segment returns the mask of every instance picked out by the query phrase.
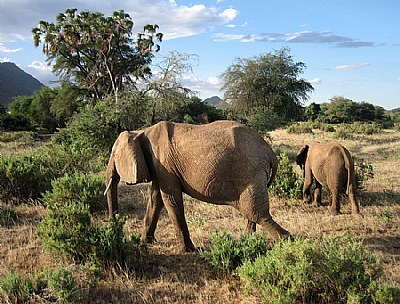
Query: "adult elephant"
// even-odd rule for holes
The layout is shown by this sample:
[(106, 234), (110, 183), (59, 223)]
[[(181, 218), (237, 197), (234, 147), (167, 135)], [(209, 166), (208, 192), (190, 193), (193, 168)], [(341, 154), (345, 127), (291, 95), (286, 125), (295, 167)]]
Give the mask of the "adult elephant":
[(360, 214), (358, 203), (355, 196), (356, 187), (354, 163), (348, 150), (338, 143), (319, 143), (315, 142), (308, 145), (303, 146), (299, 151), (296, 158), (296, 162), (303, 170), (303, 174), (305, 179), (303, 189), (303, 198), (306, 203), (311, 203), (311, 194), (310, 189), (315, 178), (316, 186), (314, 193), (314, 201), (317, 205), (321, 205), (321, 199), (322, 185), (326, 185), (332, 193), (332, 202), (330, 210), (331, 214), (340, 214), (340, 208), (339, 194), (345, 190), (348, 195), (352, 205), (352, 214)]
[(204, 125), (194, 125), (162, 122), (138, 132), (128, 131), (122, 132), (114, 143), (108, 164), (106, 175), (106, 192), (110, 216), (118, 212), (117, 193), (117, 186), (120, 180), (133, 184), (152, 181), (151, 193), (144, 219), (142, 240), (152, 242), (161, 209), (165, 206), (174, 225), (180, 249), (184, 251), (191, 251), (195, 249), (191, 240), (184, 214), (183, 193), (202, 201), (217, 204), (234, 206), (248, 221), (247, 230), (254, 230), (255, 223), (263, 225), (274, 239), (289, 236), (289, 233), (274, 221), (269, 212), (269, 203), (267, 186), (277, 167), (277, 160), (271, 148), (258, 133), (248, 127), (232, 121), (220, 121)]

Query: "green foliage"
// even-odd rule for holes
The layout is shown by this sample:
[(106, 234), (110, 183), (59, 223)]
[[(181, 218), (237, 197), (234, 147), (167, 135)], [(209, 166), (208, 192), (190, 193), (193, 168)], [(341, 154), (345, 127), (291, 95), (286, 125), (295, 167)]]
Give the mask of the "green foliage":
[(393, 212), (387, 209), (385, 209), (381, 211), (377, 214), (378, 219), (379, 219), (384, 222), (388, 223), (392, 223), (394, 220), (394, 216)]
[(0, 142), (6, 143), (9, 142), (21, 142), (29, 144), (40, 139), (40, 135), (36, 132), (28, 131), (18, 131), (14, 132), (10, 132), (0, 133)]
[(3, 296), (5, 303), (27, 303), (30, 297), (34, 290), (33, 282), (30, 278), (26, 278), (16, 273), (12, 272), (8, 272), (6, 276), (0, 280), (0, 297), (0, 301)]
[(51, 294), (57, 298), (57, 303), (81, 303), (83, 294), (83, 292), (77, 284), (72, 272), (61, 267), (57, 267), (54, 269), (45, 271), (44, 275), (47, 282), (47, 286)]
[(362, 190), (364, 187), (364, 183), (368, 180), (374, 178), (374, 173), (372, 164), (364, 160), (363, 158), (352, 155), (352, 156), (354, 163), (355, 169), (356, 185), (357, 189)]
[(308, 134), (313, 133), (312, 128), (308, 123), (304, 122), (299, 122), (291, 124), (287, 129), (288, 134), (289, 133), (298, 134)]
[(293, 199), (301, 198), (302, 194), (303, 180), (298, 177), (294, 172), (292, 163), (289, 159), (288, 155), (284, 152), (281, 152), (277, 157), (279, 162), (277, 171), (276, 176), (269, 188), (269, 193), (281, 197)]
[(16, 222), (18, 217), (16, 212), (14, 208), (10, 207), (3, 207), (1, 208), (0, 209), (0, 227), (3, 226), (7, 227), (12, 225)]
[[(378, 282), (381, 275), (381, 265), (372, 253), (365, 249), (361, 241), (346, 235), (325, 236), (318, 242), (309, 240), (297, 239), (293, 241), (283, 240), (276, 244), (265, 256), (260, 256), (254, 262), (246, 261), (237, 271), (241, 279), (245, 281), (247, 290), (254, 290), (260, 293), (266, 303), (373, 303), (393, 303), (398, 289)], [(388, 300), (388, 302), (375, 302), (377, 298)]]
[(270, 110), (266, 110), (262, 108), (253, 107), (255, 108), (252, 108), (244, 121), (245, 123), (257, 131), (262, 133), (266, 131), (270, 131), (282, 126), (285, 124), (285, 119), (278, 114)]
[(313, 102), (305, 108), (304, 113), (305, 118), (310, 121), (313, 121), (317, 119), (321, 113), (321, 107), (320, 105), (315, 103), (316, 102)]
[(81, 174), (70, 176), (66, 175), (59, 180), (52, 183), (54, 191), (48, 192), (44, 197), (48, 210), (40, 222), (36, 231), (42, 242), (45, 250), (50, 252), (60, 257), (80, 263), (90, 261), (103, 266), (117, 264), (131, 269), (135, 266), (135, 262), (141, 258), (146, 252), (146, 247), (140, 244), (140, 237), (132, 236), (129, 240), (124, 234), (123, 229), (126, 219), (118, 216), (102, 226), (93, 225), (90, 210), (90, 205), (94, 205), (103, 187), (103, 183), (98, 178), (85, 176)]
[(394, 125), (394, 129), (398, 132), (400, 132), (400, 123), (395, 123)]
[(7, 202), (27, 202), (39, 198), (41, 193), (50, 188), (51, 173), (41, 157), (40, 153), (36, 152), (36, 153), (13, 155), (6, 157), (0, 157), (0, 200)]
[(60, 178), (56, 179), (51, 182), (52, 190), (46, 192), (43, 196), (43, 202), (48, 206), (54, 206), (58, 201), (67, 202), (80, 202), (80, 204), (89, 206), (91, 211), (99, 209), (99, 202), (103, 195), (104, 182), (103, 178), (96, 176), (92, 176), (77, 172), (71, 175), (67, 174)]
[(243, 234), (238, 241), (225, 232), (217, 232), (212, 234), (210, 240), (211, 244), (209, 249), (201, 252), (201, 255), (207, 259), (212, 265), (218, 269), (225, 271), (232, 271), (241, 265), (246, 261), (252, 261), (261, 255), (265, 254), (267, 250), (267, 246), (265, 238), (261, 235), (256, 233), (247, 236)]
[(244, 118), (248, 120), (248, 115), (256, 110), (264, 113), (273, 114), (284, 121), (288, 121), (299, 118), (302, 113), (301, 103), (308, 98), (308, 93), (313, 90), (311, 84), (298, 77), (305, 70), (305, 64), (301, 62), (294, 62), (288, 48), (284, 48), (274, 53), (268, 53), (249, 59), (238, 58), (222, 75), (223, 81), (224, 99), (232, 102), (233, 109)]
[(84, 205), (77, 202), (64, 201), (60, 200), (48, 205), (48, 210), (40, 222), (36, 231), (42, 242), (45, 250), (67, 259), (70, 259), (78, 262), (85, 261), (93, 251), (91, 239), (94, 229), (92, 225), (88, 205)]
[(83, 11), (79, 13), (75, 7), (57, 15), (56, 23), (51, 23), (42, 20), (37, 27), (32, 30), (33, 38), (35, 46), (43, 45), (42, 51), (47, 57), (47, 61), (53, 64), (53, 71), (64, 80), (77, 84), (81, 89), (86, 91), (86, 96), (95, 96), (96, 99), (100, 99), (110, 93), (117, 98), (118, 94), (126, 85), (133, 84), (139, 78), (144, 78), (150, 74), (149, 65), (154, 54), (153, 46), (157, 52), (160, 46), (156, 43), (162, 41), (162, 33), (157, 33), (158, 25), (145, 25), (143, 32), (138, 33), (135, 43), (131, 37), (133, 26), (133, 22), (128, 14), (122, 10), (113, 12), (111, 16), (106, 17), (100, 12)]

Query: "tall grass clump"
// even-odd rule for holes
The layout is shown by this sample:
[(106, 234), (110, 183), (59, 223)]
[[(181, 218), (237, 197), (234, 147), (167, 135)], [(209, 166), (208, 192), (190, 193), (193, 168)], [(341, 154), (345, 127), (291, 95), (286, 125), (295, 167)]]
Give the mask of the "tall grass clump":
[(2, 303), (28, 303), (31, 296), (34, 291), (34, 285), (31, 279), (14, 272), (8, 272), (6, 276), (0, 279), (0, 300), (3, 300)]
[(8, 227), (16, 223), (18, 217), (16, 212), (14, 208), (5, 206), (6, 207), (0, 207), (0, 227), (3, 226)]
[(281, 152), (277, 157), (279, 162), (277, 172), (275, 178), (269, 188), (269, 193), (280, 197), (292, 199), (296, 199), (301, 198), (302, 195), (303, 179), (299, 178), (294, 172), (292, 162), (291, 163), (288, 156), (286, 152)]
[(302, 239), (280, 241), (265, 255), (259, 257), (253, 261), (247, 261), (236, 270), (243, 282), (247, 291), (251, 290), (260, 294), (266, 303), (279, 303), (283, 304), (296, 303), (396, 303), (400, 290), (385, 283), (381, 283), (382, 267), (374, 255), (365, 248), (360, 240), (343, 234), (324, 237), (319, 241), (314, 241)]

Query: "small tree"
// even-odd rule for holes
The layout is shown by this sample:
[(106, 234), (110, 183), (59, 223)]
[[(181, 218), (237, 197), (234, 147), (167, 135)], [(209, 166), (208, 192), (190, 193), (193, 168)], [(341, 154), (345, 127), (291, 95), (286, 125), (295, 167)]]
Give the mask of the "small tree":
[[(287, 121), (299, 118), (302, 111), (301, 103), (308, 98), (308, 93), (313, 90), (312, 85), (299, 77), (306, 67), (304, 63), (300, 62), (294, 62), (293, 58), (289, 53), (289, 49), (284, 48), (274, 53), (268, 53), (249, 59), (238, 59), (222, 74), (223, 82), (223, 89), (225, 90), (224, 99), (232, 102), (234, 110), (246, 120), (251, 120), (253, 115), (272, 117), (277, 116), (282, 118), (282, 121)], [(258, 118), (254, 121), (263, 121)]]

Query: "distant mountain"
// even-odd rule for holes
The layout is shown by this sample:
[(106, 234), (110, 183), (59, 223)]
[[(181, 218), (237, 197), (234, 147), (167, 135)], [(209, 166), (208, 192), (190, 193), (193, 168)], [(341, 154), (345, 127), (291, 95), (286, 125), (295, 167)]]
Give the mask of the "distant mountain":
[(7, 106), (11, 102), (14, 97), (19, 96), (28, 96), (32, 95), (35, 91), (40, 90), (44, 85), (39, 81), (35, 78), (29, 74), (25, 72), (13, 63), (7, 62), (3, 63), (0, 63), (0, 104), (3, 106)]
[(203, 100), (204, 103), (208, 103), (215, 106), (215, 107), (220, 108), (226, 107), (229, 104), (220, 98), (221, 97), (216, 96), (212, 96), (214, 97), (207, 98)]

